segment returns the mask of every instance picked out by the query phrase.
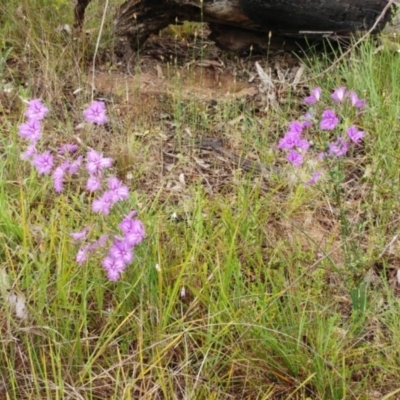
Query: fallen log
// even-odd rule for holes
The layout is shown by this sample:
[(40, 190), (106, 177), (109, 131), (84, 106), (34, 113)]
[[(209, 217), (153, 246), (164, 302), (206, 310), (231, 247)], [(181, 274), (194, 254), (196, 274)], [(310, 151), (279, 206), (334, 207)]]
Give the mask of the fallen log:
[[(388, 4), (389, 0), (128, 0), (120, 6), (114, 24), (115, 35), (126, 39), (133, 50), (138, 50), (152, 33), (156, 33), (173, 23), (187, 21), (208, 22), (211, 30), (211, 38), (221, 47), (236, 51), (247, 50), (252, 46), (261, 50), (269, 45), (268, 35), (289, 38), (315, 38), (328, 37), (332, 35), (349, 36), (352, 32), (369, 30), (378, 21), (376, 30), (380, 30), (391, 17), (391, 13), (387, 12), (382, 16), (382, 12)], [(82, 25), (84, 10), (90, 0), (77, 0), (77, 5), (75, 10), (76, 20), (76, 26)]]

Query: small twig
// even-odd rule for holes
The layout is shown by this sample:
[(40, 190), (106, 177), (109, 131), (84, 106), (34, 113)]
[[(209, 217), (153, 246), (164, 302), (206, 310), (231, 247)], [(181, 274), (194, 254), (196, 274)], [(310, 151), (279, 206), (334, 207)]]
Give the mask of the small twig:
[[(336, 60), (326, 69), (320, 73), (313, 77), (313, 79), (319, 78), (320, 77), (324, 75), (328, 72), (330, 71), (338, 64), (360, 44), (373, 32), (386, 13), (393, 4), (397, 4), (395, 0), (389, 0), (389, 1), (375, 21), (372, 27), (358, 40)], [(303, 81), (302, 84), (307, 83), (307, 81)]]
[(108, 8), (109, 0), (106, 0), (105, 4), (102, 18), (99, 32), (96, 43), (95, 51), (93, 57), (93, 64), (92, 69), (93, 67), (92, 74), (92, 102), (94, 97), (95, 84), (94, 86), (95, 75), (95, 71), (96, 59), (99, 47), (104, 25), (106, 13)]
[(397, 233), (391, 240), (383, 249), (381, 253), (379, 254), (379, 258), (381, 258), (385, 253), (389, 248), (390, 250), (390, 248), (397, 239), (400, 233)]

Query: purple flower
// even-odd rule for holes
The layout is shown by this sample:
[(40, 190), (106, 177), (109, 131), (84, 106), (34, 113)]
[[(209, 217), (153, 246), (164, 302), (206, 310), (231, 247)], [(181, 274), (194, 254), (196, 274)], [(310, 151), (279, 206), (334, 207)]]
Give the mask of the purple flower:
[(311, 127), (313, 123), (314, 117), (310, 112), (308, 112), (303, 116), (301, 117), (301, 121), (303, 129)]
[(35, 166), (40, 176), (42, 174), (46, 174), (46, 175), (50, 173), (53, 165), (53, 157), (49, 151), (47, 151), (41, 154), (36, 154), (33, 158), (32, 164)]
[(343, 102), (344, 99), (346, 95), (346, 88), (344, 87), (340, 87), (334, 91), (331, 95), (331, 97), (335, 102), (339, 102), (339, 103)]
[(83, 158), (82, 156), (78, 156), (77, 159), (69, 163), (68, 171), (70, 174), (74, 174), (77, 173), (81, 165)]
[(321, 96), (322, 90), (320, 87), (315, 87), (317, 88), (312, 89), (311, 94), (310, 96), (304, 98), (304, 102), (307, 104), (314, 104), (319, 101), (319, 100)]
[(133, 210), (128, 213), (130, 214), (125, 215), (124, 220), (127, 219), (132, 219), (135, 215), (136, 217), (137, 211), (135, 210)]
[(348, 148), (348, 144), (343, 137), (338, 137), (335, 142), (329, 144), (329, 151), (328, 155), (335, 155), (338, 157), (342, 156), (347, 153)]
[(59, 166), (53, 171), (52, 175), (54, 188), (57, 193), (61, 193), (63, 190), (63, 183), (65, 174), (65, 170), (63, 166)]
[(347, 129), (347, 134), (350, 139), (355, 143), (357, 144), (360, 143), (361, 139), (365, 136), (365, 132), (364, 131), (360, 131), (353, 125)]
[(97, 213), (101, 213), (107, 215), (108, 215), (113, 204), (113, 194), (110, 191), (104, 192), (102, 196), (92, 202), (92, 210)]
[(107, 278), (111, 281), (115, 281), (119, 280), (121, 272), (123, 272), (126, 266), (122, 260), (111, 256), (108, 256), (103, 259), (102, 264), (103, 268), (107, 271)]
[(114, 177), (111, 177), (107, 179), (109, 191), (113, 194), (113, 202), (115, 203), (121, 200), (126, 199), (129, 197), (129, 191), (128, 187), (121, 182), (118, 178)]
[(109, 235), (108, 234), (104, 234), (96, 241), (89, 245), (89, 251), (92, 251), (96, 249), (105, 245), (109, 237)]
[(359, 99), (357, 95), (354, 91), (349, 92), (349, 96), (352, 106), (356, 108), (360, 109), (364, 108), (366, 104), (366, 100), (364, 99)]
[(298, 166), (302, 165), (303, 161), (303, 157), (301, 154), (294, 150), (292, 150), (288, 153), (287, 158), (287, 159), (292, 165), (297, 167)]
[(118, 227), (124, 234), (125, 239), (130, 246), (134, 246), (139, 243), (143, 240), (145, 236), (145, 232), (144, 227), (141, 221), (137, 219), (131, 219), (130, 215), (128, 215), (121, 222)]
[(25, 113), (25, 115), (28, 119), (32, 120), (37, 120), (37, 121), (41, 120), (46, 116), (49, 111), (47, 107), (44, 105), (40, 99), (33, 99), (28, 102), (28, 107)]
[(302, 122), (298, 121), (294, 121), (289, 124), (289, 132), (299, 134), (297, 135), (301, 135), (303, 129), (303, 125)]
[(300, 134), (296, 132), (292, 131), (288, 131), (283, 138), (281, 138), (279, 142), (277, 147), (280, 149), (291, 149), (295, 147), (299, 141), (300, 139)]
[(109, 255), (114, 258), (116, 259), (120, 259), (121, 260), (127, 265), (131, 264), (134, 258), (132, 247), (126, 240), (116, 240), (112, 245), (109, 251)]
[(323, 130), (332, 130), (336, 127), (339, 122), (339, 120), (333, 110), (327, 109), (328, 110), (324, 110), (322, 115), (322, 119), (320, 122), (320, 128)]
[(303, 150), (301, 151), (305, 152), (309, 149), (310, 145), (308, 141), (305, 139), (301, 139), (297, 142), (296, 146), (297, 148)]
[(81, 247), (78, 251), (75, 260), (78, 264), (79, 265), (83, 265), (83, 263), (87, 260), (88, 246), (83, 246), (85, 247)]
[(25, 139), (28, 139), (31, 143), (35, 143), (40, 139), (41, 135), (41, 125), (39, 121), (39, 120), (32, 119), (27, 121), (27, 122), (20, 125), (19, 126), (19, 133), (18, 131), (19, 136)]
[(70, 233), (70, 235), (73, 239), (77, 241), (81, 240), (85, 238), (89, 229), (89, 228), (87, 225), (82, 231), (78, 232)]
[(101, 189), (101, 179), (95, 176), (90, 176), (87, 181), (86, 185), (86, 189), (90, 192), (94, 192)]
[(112, 269), (122, 272), (125, 268), (126, 266), (122, 260), (118, 258), (110, 256), (108, 256), (103, 259), (102, 264), (103, 268), (107, 270)]
[(132, 229), (132, 224), (133, 220), (132, 217), (136, 214), (131, 213), (124, 217), (120, 224), (118, 226), (119, 229), (125, 234), (129, 233)]
[(67, 172), (70, 167), (71, 164), (70, 163), (68, 160), (65, 160), (60, 166), (61, 169), (65, 172)]
[(110, 281), (118, 281), (120, 279), (121, 275), (122, 274), (118, 271), (113, 269), (108, 269), (107, 272), (107, 279)]
[(84, 118), (85, 116), (86, 121), (101, 125), (107, 122), (108, 120), (107, 116), (106, 115), (106, 108), (104, 103), (100, 101), (93, 101), (91, 105), (86, 109), (83, 112)]
[(78, 149), (78, 145), (74, 144), (63, 144), (59, 149), (59, 154), (63, 155), (64, 154), (68, 153), (71, 154), (77, 151)]
[(86, 160), (86, 169), (88, 173), (92, 175), (102, 171), (105, 168), (109, 168), (112, 164), (112, 159), (107, 157), (103, 157), (103, 155), (92, 149), (87, 152)]
[(34, 144), (32, 144), (28, 146), (26, 150), (22, 155), (22, 159), (25, 160), (31, 159), (32, 157), (36, 155), (36, 145)]
[(315, 172), (314, 174), (313, 172), (311, 179), (309, 181), (305, 182), (305, 185), (309, 185), (307, 186), (313, 185), (320, 179), (322, 175), (321, 172)]
[(61, 193), (63, 191), (64, 185), (62, 180), (53, 180), (53, 185), (54, 189), (56, 192), (57, 193)]

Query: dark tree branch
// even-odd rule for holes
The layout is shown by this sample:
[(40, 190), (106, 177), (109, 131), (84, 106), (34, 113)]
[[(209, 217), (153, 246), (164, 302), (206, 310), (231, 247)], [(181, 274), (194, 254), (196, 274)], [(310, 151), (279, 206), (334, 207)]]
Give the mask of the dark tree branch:
[(91, 0), (76, 0), (76, 3), (74, 11), (74, 27), (78, 29), (81, 29), (84, 21), (84, 16), (86, 8)]

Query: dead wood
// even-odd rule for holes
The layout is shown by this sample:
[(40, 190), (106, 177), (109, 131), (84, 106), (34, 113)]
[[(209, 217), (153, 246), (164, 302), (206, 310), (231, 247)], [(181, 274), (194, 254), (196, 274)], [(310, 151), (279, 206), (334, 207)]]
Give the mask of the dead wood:
[[(251, 47), (262, 50), (268, 45), (268, 36), (271, 31), (274, 37), (299, 38), (319, 38), (334, 35), (347, 36), (353, 32), (370, 30), (388, 3), (389, 0), (228, 0), (128, 0), (120, 6), (114, 25), (115, 34), (126, 39), (133, 50), (138, 50), (145, 42), (151, 34), (158, 32), (172, 23), (187, 21), (208, 22), (212, 32), (211, 37), (220, 47), (236, 51), (247, 50)], [(75, 26), (82, 26), (84, 11), (90, 0), (77, 0), (75, 11)], [(381, 29), (390, 18), (392, 13), (387, 12), (377, 25), (376, 30)]]

